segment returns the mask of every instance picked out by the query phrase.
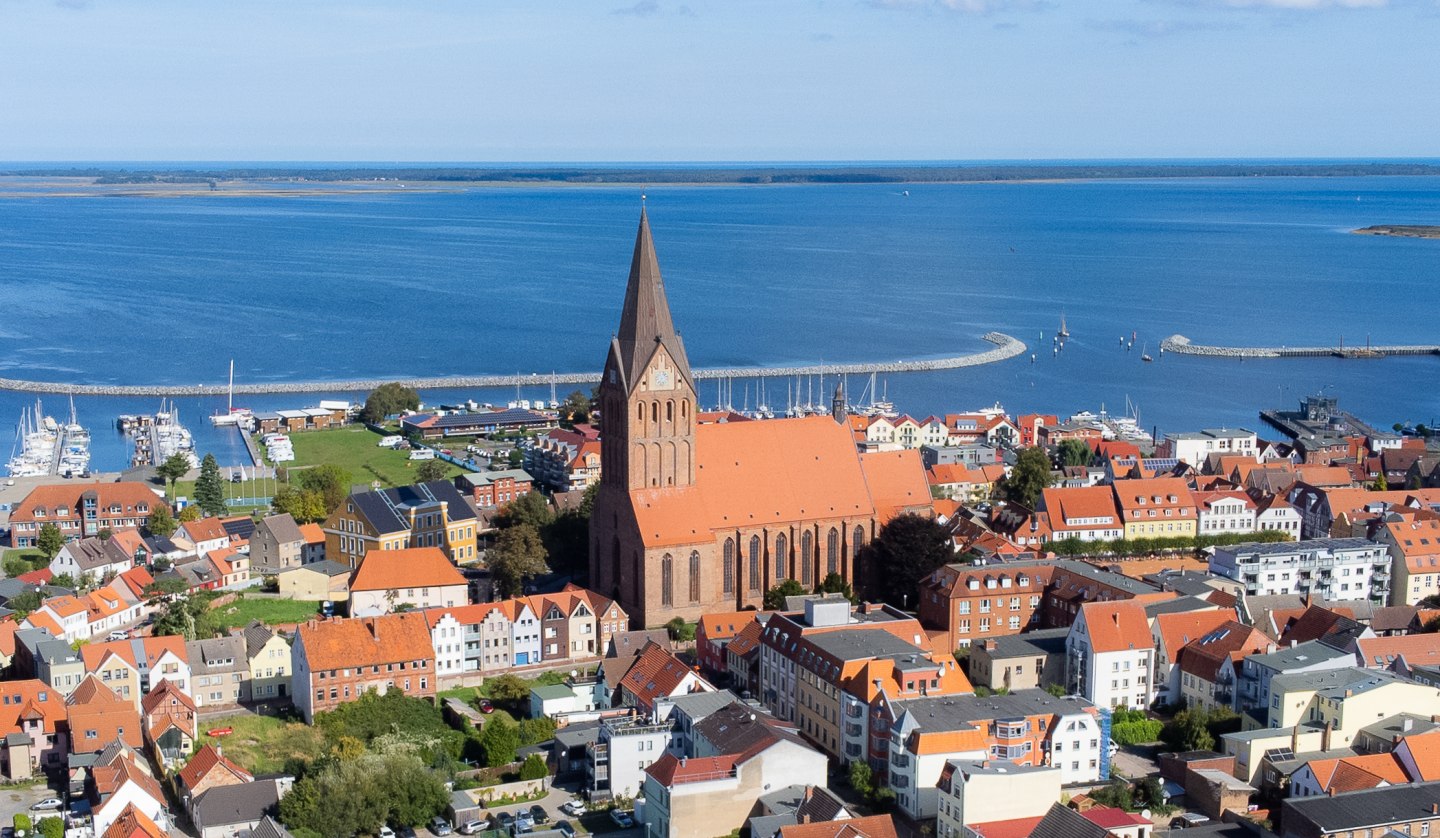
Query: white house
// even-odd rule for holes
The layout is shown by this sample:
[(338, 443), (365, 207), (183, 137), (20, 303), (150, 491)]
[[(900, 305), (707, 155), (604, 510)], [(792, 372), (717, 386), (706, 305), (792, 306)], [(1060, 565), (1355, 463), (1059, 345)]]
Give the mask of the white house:
[(1095, 705), (1105, 708), (1127, 707), (1141, 709), (1148, 707), (1155, 697), (1155, 653), (1153, 641), (1143, 605), (1132, 601), (1103, 601), (1083, 604), (1066, 640), (1066, 682), (1070, 692), (1084, 696)]
[(1278, 530), (1289, 534), (1294, 541), (1300, 538), (1303, 517), (1297, 509), (1285, 499), (1283, 495), (1278, 494), (1261, 498), (1256, 505), (1255, 530)]
[(1216, 453), (1226, 455), (1241, 455), (1258, 458), (1257, 434), (1245, 429), (1206, 429), (1198, 432), (1188, 433), (1173, 433), (1165, 435), (1165, 444), (1169, 446), (1169, 455), (1198, 468), (1203, 466), (1210, 455)]
[(49, 568), (54, 575), (68, 574), (77, 581), (86, 578), (97, 583), (108, 576), (114, 576), (124, 572), (135, 565), (135, 557), (127, 553), (114, 538), (89, 537), (81, 540), (66, 543), (51, 561)]
[(440, 547), (420, 547), (394, 550), (371, 550), (364, 557), (353, 575), (350, 586), (350, 616), (367, 617), (391, 613), (403, 603), (417, 609), (440, 607), (453, 608), (468, 604), (468, 582)]
[(1197, 505), (1197, 523), (1199, 535), (1204, 536), (1237, 533), (1250, 533), (1256, 530), (1256, 504), (1246, 493), (1236, 490), (1218, 490), (1212, 491), (1194, 492)]
[(1264, 596), (1314, 593), (1328, 600), (1368, 600), (1380, 603), (1388, 603), (1391, 558), (1386, 546), (1361, 538), (1343, 538), (1274, 543), (1252, 543), (1212, 548), (1209, 563), (1210, 572), (1243, 583), (1247, 596)]
[(512, 623), (512, 632), (511, 653), (514, 665), (521, 666), (540, 662), (542, 641), (540, 620), (528, 604), (522, 604), (519, 609)]

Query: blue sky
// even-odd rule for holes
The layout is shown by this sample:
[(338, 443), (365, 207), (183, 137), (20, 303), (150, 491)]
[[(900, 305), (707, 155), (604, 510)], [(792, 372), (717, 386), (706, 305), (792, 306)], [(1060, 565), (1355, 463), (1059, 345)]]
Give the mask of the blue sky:
[(0, 0), (0, 160), (666, 161), (995, 159), (1177, 157), (1400, 157), (1440, 156), (1440, 0), (684, 0), (616, 0), (589, 2), (451, 0)]

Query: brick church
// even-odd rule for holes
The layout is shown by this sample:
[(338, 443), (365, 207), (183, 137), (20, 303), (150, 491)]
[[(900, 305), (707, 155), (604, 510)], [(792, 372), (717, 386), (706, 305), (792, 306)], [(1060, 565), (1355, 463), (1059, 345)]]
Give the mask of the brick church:
[(692, 620), (707, 612), (761, 607), (765, 590), (791, 577), (812, 590), (831, 572), (854, 582), (854, 554), (890, 519), (906, 511), (929, 514), (931, 499), (918, 451), (902, 451), (860, 455), (848, 427), (829, 416), (722, 423), (701, 422), (695, 384), (680, 335), (673, 325), (647, 217), (642, 212), (618, 330), (610, 346), (598, 395), (604, 435), (601, 484), (590, 524), (591, 588), (614, 597), (638, 625), (656, 627), (677, 616)]

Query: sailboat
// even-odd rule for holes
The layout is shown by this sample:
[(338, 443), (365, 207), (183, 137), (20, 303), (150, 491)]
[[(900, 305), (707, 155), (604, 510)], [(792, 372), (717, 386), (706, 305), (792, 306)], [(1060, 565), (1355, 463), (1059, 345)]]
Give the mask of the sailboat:
[(216, 413), (209, 418), (213, 426), (235, 425), (240, 426), (249, 426), (253, 413), (247, 408), (235, 408), (233, 404), (234, 364), (233, 358), (230, 362), (227, 395), (227, 409), (225, 413)]
[(1068, 338), (1070, 334), (1067, 327), (1064, 313), (1062, 312), (1059, 331), (1057, 333), (1057, 337), (1063, 339)]
[(1142, 353), (1141, 358), (1142, 362), (1153, 362), (1153, 357), (1148, 354), (1148, 342), (1142, 346)]

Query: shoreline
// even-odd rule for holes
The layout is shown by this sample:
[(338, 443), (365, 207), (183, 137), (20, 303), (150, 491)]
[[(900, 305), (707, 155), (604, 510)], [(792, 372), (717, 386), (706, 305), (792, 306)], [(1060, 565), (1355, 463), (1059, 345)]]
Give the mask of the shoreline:
[(1368, 227), (1352, 230), (1352, 234), (1375, 236), (1422, 239), (1440, 239), (1440, 225), (1373, 225)]

